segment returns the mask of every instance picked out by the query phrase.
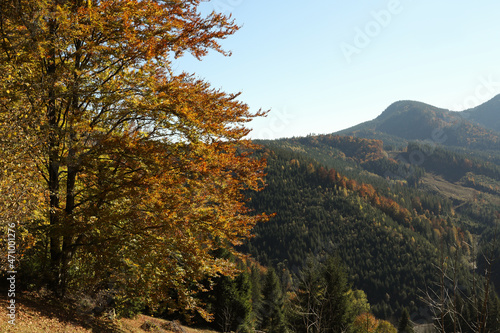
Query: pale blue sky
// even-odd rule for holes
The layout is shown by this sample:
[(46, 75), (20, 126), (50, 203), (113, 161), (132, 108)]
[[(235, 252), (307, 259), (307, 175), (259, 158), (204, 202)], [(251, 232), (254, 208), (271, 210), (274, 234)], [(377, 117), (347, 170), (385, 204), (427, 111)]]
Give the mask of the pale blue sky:
[(410, 99), (457, 111), (485, 102), (500, 92), (500, 2), (496, 0), (473, 1), (387, 0), (332, 1), (262, 0), (212, 0), (202, 5), (203, 9), (221, 11), (232, 14), (241, 29), (221, 44), (234, 54), (229, 58), (213, 52), (200, 62), (188, 56), (175, 63), (176, 69), (191, 72), (227, 92), (242, 92), (240, 99), (248, 104), (252, 110), (271, 109), (267, 118), (253, 121), (250, 125), (253, 129), (251, 138), (277, 138), (334, 132), (374, 118), (394, 101)]

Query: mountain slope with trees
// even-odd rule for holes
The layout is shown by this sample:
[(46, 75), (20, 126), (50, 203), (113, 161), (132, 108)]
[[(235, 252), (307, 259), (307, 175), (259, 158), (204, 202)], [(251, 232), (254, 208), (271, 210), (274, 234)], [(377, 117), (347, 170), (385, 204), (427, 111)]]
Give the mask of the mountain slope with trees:
[[(414, 319), (429, 320), (428, 310), (441, 316), (441, 328), (464, 318), (477, 318), (479, 332), (494, 328), (499, 303), (493, 285), (499, 281), (497, 234), (500, 182), (496, 100), (461, 115), (410, 100), (394, 103), (379, 118), (350, 129), (352, 136), (330, 135), (262, 142), (263, 148), (247, 139), (246, 123), (267, 112), (253, 112), (233, 94), (227, 94), (186, 73), (174, 74), (171, 67), (173, 58), (189, 53), (199, 60), (211, 50), (227, 55), (218, 42), (240, 29), (228, 15), (200, 11), (200, 0), (61, 1), (36, 0), (32, 1), (3, 1), (0, 5), (0, 169), (0, 218), (3, 244), (10, 254), (2, 257), (3, 284), (16, 272), (16, 288), (43, 291), (60, 300), (69, 295), (89, 297), (90, 314), (133, 315), (139, 312), (197, 320), (223, 331), (284, 333), (290, 330), (311, 332), (336, 331), (361, 332), (365, 326), (378, 332), (394, 332), (394, 326), (373, 316), (394, 321), (408, 309)], [(470, 196), (449, 196), (450, 188), (463, 189)], [(467, 307), (468, 317), (457, 312)]]
[[(376, 314), (383, 318), (394, 318), (402, 308), (408, 308), (414, 319), (429, 319), (423, 299), (424, 291), (439, 284), (440, 264), (455, 257), (454, 273), (464, 295), (476, 294), (472, 281), (488, 269), (492, 274), (483, 278), (495, 282), (499, 280), (498, 262), (493, 260), (486, 268), (484, 258), (496, 258), (498, 243), (493, 236), (498, 228), (500, 204), (499, 187), (500, 175), (497, 160), (500, 154), (496, 133), (474, 124), (463, 122), (462, 118), (451, 112), (415, 102), (399, 102), (394, 104), (375, 120), (355, 126), (355, 136), (321, 135), (256, 142), (263, 145), (268, 164), (265, 190), (252, 196), (251, 204), (254, 209), (277, 214), (269, 223), (256, 225), (256, 237), (249, 242), (246, 249), (262, 262), (272, 266), (281, 261), (293, 272), (299, 271), (304, 263), (305, 254), (314, 256), (323, 253), (337, 253), (346, 263), (354, 287), (365, 290)], [(470, 269), (476, 262), (482, 270)], [(434, 135), (435, 140), (424, 140)], [(418, 119), (420, 125), (413, 126)], [(362, 135), (370, 132), (374, 135)]]
[[(453, 225), (444, 215), (452, 207), (437, 197), (422, 196), (422, 200), (406, 190), (404, 186), (395, 182), (385, 196), (379, 194), (371, 184), (359, 183), (298, 154), (273, 148), (268, 154), (267, 189), (251, 197), (254, 209), (277, 213), (269, 223), (256, 225), (255, 231), (256, 237), (248, 244), (248, 251), (263, 263), (270, 265), (284, 261), (293, 272), (302, 267), (306, 255), (319, 255), (323, 253), (337, 253), (346, 264), (355, 287), (365, 290), (376, 314), (383, 318), (388, 318), (397, 314), (402, 306), (409, 307), (414, 314), (422, 305), (419, 300), (418, 291), (435, 284), (438, 280), (435, 270), (441, 250), (439, 246), (441, 239), (455, 246), (461, 257), (466, 258), (469, 248), (463, 245), (465, 241), (470, 242), (470, 234)], [(463, 284), (467, 281), (467, 272), (463, 270)]]

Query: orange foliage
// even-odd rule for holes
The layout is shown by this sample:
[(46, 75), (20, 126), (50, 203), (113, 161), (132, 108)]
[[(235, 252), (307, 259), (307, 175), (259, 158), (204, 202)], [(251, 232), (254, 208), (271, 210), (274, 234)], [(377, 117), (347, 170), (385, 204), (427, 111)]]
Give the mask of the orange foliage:
[(378, 321), (372, 314), (368, 313), (364, 313), (356, 317), (356, 318), (353, 323), (353, 330), (354, 332), (358, 332), (375, 333), (378, 325)]
[[(255, 147), (245, 137), (250, 131), (243, 125), (263, 112), (250, 113), (247, 105), (237, 100), (239, 94), (227, 94), (186, 73), (174, 75), (170, 66), (173, 56), (178, 57), (187, 52), (200, 59), (211, 49), (226, 54), (217, 42), (239, 29), (229, 17), (214, 13), (204, 16), (198, 10), (199, 0), (166, 1), (150, 0), (105, 0), (75, 1), (35, 0), (19, 2), (5, 1), (2, 5), (0, 59), (0, 137), (13, 139), (0, 142), (3, 156), (13, 156), (15, 150), (22, 155), (12, 172), (24, 175), (25, 188), (17, 192), (12, 189), (6, 199), (13, 201), (18, 194), (37, 204), (39, 221), (50, 248), (48, 275), (55, 290), (62, 293), (70, 285), (88, 287), (102, 279), (111, 279), (118, 290), (150, 300), (168, 300), (173, 289), (177, 291), (177, 298), (187, 309), (197, 306), (192, 296), (200, 279), (218, 274), (232, 274), (234, 267), (229, 262), (213, 257), (212, 250), (221, 247), (232, 248), (250, 236), (252, 225), (267, 219), (265, 215), (248, 215), (242, 190), (262, 188), (264, 161), (254, 159), (249, 152)], [(36, 189), (34, 200), (29, 199), (29, 188)], [(77, 269), (78, 275), (71, 277), (68, 273)], [(26, 219), (33, 226), (35, 217)]]
[(397, 329), (389, 322), (384, 320), (379, 320), (375, 318), (372, 314), (368, 313), (364, 313), (356, 317), (353, 323), (352, 327), (352, 331), (356, 333), (397, 333)]
[(363, 183), (359, 184), (354, 180), (341, 175), (333, 169), (326, 171), (321, 169), (319, 174), (324, 180), (325, 178), (341, 187), (357, 192), (361, 197), (366, 199), (385, 213), (401, 223), (410, 223), (412, 219), (412, 214), (408, 209), (401, 207), (395, 200), (380, 196), (372, 185)]

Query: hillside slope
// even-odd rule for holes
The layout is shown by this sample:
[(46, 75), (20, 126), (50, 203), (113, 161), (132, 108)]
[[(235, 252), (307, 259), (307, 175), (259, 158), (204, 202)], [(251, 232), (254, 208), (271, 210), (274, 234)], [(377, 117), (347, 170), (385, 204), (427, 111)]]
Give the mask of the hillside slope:
[(497, 132), (500, 132), (500, 95), (496, 95), (493, 99), (474, 108), (464, 111), (462, 115), (463, 117), (472, 121), (486, 128), (488, 128)]
[[(214, 333), (214, 331), (196, 329), (183, 326), (177, 323), (161, 319), (140, 314), (133, 318), (123, 318), (110, 320), (104, 316), (100, 317), (96, 317), (90, 313), (82, 312), (80, 305), (74, 302), (62, 301), (54, 298), (31, 293), (21, 293), (16, 299), (16, 316), (15, 325), (11, 325), (5, 320), (0, 321), (0, 332), (11, 333), (44, 333), (48, 332), (57, 333), (89, 333), (93, 332), (106, 333), (141, 333), (149, 331), (160, 333)], [(0, 297), (0, 303), (3, 309), (6, 309), (9, 300)], [(6, 312), (2, 318), (7, 318)]]
[[(461, 246), (465, 240), (470, 241), (470, 234), (456, 227), (445, 215), (452, 214), (449, 202), (421, 193), (421, 197), (416, 197), (401, 183), (393, 182), (385, 192), (376, 190), (373, 185), (358, 182), (299, 154), (274, 147), (268, 152), (268, 187), (252, 197), (252, 207), (259, 211), (275, 212), (277, 216), (269, 222), (255, 227), (256, 236), (248, 246), (248, 251), (263, 263), (269, 265), (284, 261), (292, 271), (297, 271), (308, 255), (318, 255), (325, 252), (339, 254), (349, 268), (349, 273), (356, 288), (365, 290), (376, 314), (382, 318), (389, 318), (403, 307), (408, 307), (414, 313), (421, 311), (423, 305), (419, 299), (419, 290), (424, 290), (437, 282), (438, 275), (435, 268), (439, 260), (440, 252), (439, 244), (442, 237), (456, 248), (466, 261), (469, 249)], [(461, 273), (463, 285), (467, 285), (468, 272), (464, 269)], [(418, 316), (413, 319), (424, 319)]]
[(375, 119), (338, 132), (335, 134), (357, 136), (366, 138), (383, 140), (386, 145), (393, 145), (402, 146), (409, 141), (418, 140), (446, 146), (485, 150), (500, 150), (500, 108), (500, 96), (493, 99), (476, 108), (462, 112), (455, 112), (435, 107), (424, 103), (412, 101), (399, 101), (392, 104)]
[[(299, 269), (307, 255), (318, 255), (325, 252), (339, 254), (347, 265), (355, 287), (366, 291), (375, 313), (382, 318), (389, 318), (403, 306), (411, 309), (414, 320), (425, 320), (425, 308), (420, 301), (423, 290), (435, 284), (439, 274), (439, 261), (452, 253), (460, 263), (459, 274), (464, 291), (468, 289), (472, 280), (471, 264), (477, 260), (471, 245), (479, 242), (481, 248), (491, 241), (494, 227), (499, 222), (497, 213), (500, 209), (500, 168), (494, 163), (439, 146), (410, 142), (403, 149), (385, 150), (383, 141), (348, 136), (321, 135), (261, 142), (268, 160), (267, 179), (268, 185), (265, 190), (252, 196), (251, 207), (257, 210), (277, 214), (272, 220), (255, 228), (256, 237), (248, 244), (247, 250), (264, 264), (273, 265), (283, 261), (293, 272)], [(499, 282), (500, 268), (497, 262), (492, 279)], [(410, 163), (416, 156), (424, 156), (418, 163)]]

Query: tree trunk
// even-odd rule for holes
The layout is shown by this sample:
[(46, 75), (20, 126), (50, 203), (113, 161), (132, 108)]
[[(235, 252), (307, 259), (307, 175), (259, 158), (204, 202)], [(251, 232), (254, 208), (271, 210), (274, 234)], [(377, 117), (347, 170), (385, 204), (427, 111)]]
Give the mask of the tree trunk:
[[(49, 51), (51, 56), (46, 60), (46, 71), (48, 85), (47, 96), (47, 119), (49, 127), (48, 142), (48, 151), (49, 155), (48, 166), (48, 171), (49, 175), (48, 184), (50, 200), (49, 218), (50, 226), (50, 279), (49, 283), (50, 287), (58, 296), (62, 296), (65, 290), (61, 285), (61, 265), (63, 257), (62, 248), (61, 220), (60, 201), (60, 153), (59, 149), (60, 141), (59, 116), (56, 100), (55, 86), (56, 78), (56, 52), (54, 48)], [(53, 18), (49, 23), (50, 35), (55, 36), (57, 29), (57, 23)]]

